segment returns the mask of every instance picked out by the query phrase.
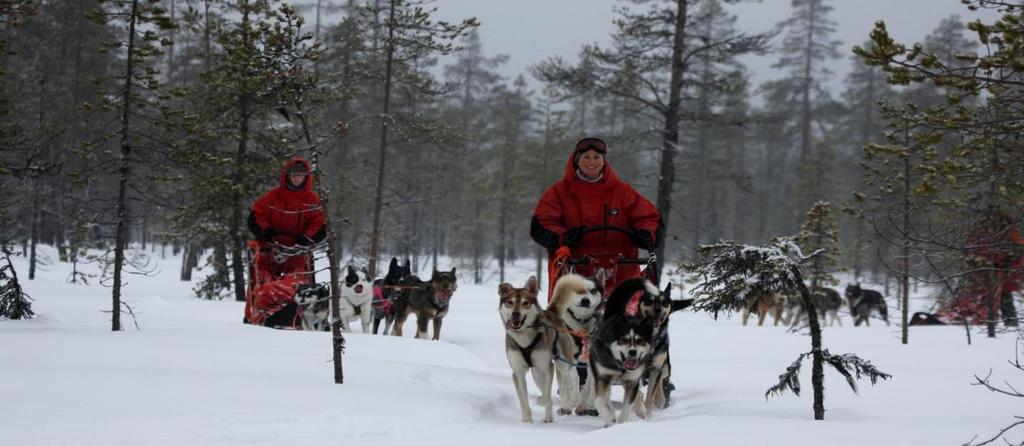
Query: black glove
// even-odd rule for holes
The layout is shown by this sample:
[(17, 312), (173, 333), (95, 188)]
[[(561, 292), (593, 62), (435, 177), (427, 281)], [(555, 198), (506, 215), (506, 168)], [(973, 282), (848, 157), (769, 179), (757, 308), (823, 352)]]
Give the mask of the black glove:
[(260, 230), (260, 239), (269, 240), (273, 239), (273, 237), (278, 233), (275, 229), (271, 227), (264, 228)]
[(644, 230), (632, 230), (629, 235), (632, 242), (638, 247), (642, 249), (649, 250), (653, 249), (655, 244), (652, 235), (648, 231)]
[(585, 230), (585, 226), (580, 226), (573, 228), (569, 229), (564, 232), (562, 238), (564, 244), (571, 247), (579, 244), (582, 240)]
[(315, 244), (314, 241), (305, 235), (301, 234), (295, 238), (296, 245), (297, 244), (301, 246), (310, 246)]

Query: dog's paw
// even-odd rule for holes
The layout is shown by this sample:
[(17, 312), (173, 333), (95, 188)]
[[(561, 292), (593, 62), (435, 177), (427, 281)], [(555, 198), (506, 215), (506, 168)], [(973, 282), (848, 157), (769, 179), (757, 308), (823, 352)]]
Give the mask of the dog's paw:
[(573, 415), (573, 409), (561, 408), (559, 409), (558, 410), (558, 414), (561, 416)]
[(554, 419), (553, 420), (553, 416), (548, 415), (543, 418), (542, 422), (546, 424), (549, 423), (553, 423)]

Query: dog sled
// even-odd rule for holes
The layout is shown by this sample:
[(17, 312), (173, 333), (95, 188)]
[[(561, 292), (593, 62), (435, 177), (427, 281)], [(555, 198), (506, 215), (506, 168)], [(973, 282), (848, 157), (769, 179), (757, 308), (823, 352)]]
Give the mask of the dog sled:
[(290, 246), (262, 240), (250, 240), (247, 245), (246, 258), (248, 278), (246, 289), (246, 299), (244, 323), (271, 326), (277, 328), (302, 329), (303, 325), (302, 313), (311, 306), (327, 307), (329, 295), (326, 287), (317, 283), (315, 279), (314, 257), (317, 246)]
[[(584, 255), (573, 257), (568, 248), (563, 246), (556, 253), (549, 272), (549, 290), (553, 290), (554, 285), (561, 276), (570, 273), (593, 277), (603, 277), (604, 292), (602, 298), (606, 299), (618, 284), (626, 280), (639, 277), (644, 278), (656, 284), (658, 283), (657, 270), (657, 260), (655, 254), (650, 252), (646, 258), (636, 257), (628, 257), (619, 252), (597, 253), (589, 253)], [(616, 226), (592, 226), (582, 231), (582, 236), (605, 231), (619, 232), (628, 235), (632, 232), (628, 229)]]

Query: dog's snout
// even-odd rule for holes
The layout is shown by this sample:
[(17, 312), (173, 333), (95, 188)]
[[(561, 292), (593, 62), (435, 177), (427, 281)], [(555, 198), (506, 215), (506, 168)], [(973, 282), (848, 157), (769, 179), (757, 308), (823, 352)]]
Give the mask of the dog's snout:
[(586, 308), (590, 306), (590, 302), (591, 303), (589, 298), (583, 298), (580, 302), (580, 306)]
[(361, 285), (356, 285), (354, 289), (355, 292), (358, 293), (362, 293), (363, 291), (363, 286)]
[(630, 357), (635, 357), (638, 355), (638, 351), (634, 349), (632, 349), (628, 351), (628, 353)]

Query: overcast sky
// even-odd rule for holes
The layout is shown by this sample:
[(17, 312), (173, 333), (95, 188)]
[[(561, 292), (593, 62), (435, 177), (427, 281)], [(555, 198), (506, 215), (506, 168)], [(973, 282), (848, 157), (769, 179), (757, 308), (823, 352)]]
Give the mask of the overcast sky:
[[(474, 16), (482, 23), (479, 30), (487, 55), (506, 54), (511, 58), (503, 71), (509, 78), (527, 72), (527, 68), (551, 56), (558, 55), (573, 62), (583, 43), (596, 43), (607, 46), (614, 28), (611, 21), (617, 16), (612, 10), (615, 5), (629, 3), (612, 0), (437, 0), (437, 18), (453, 20)], [(957, 0), (833, 0), (831, 19), (838, 24), (836, 38), (842, 41), (842, 58), (829, 68), (835, 73), (830, 83), (837, 91), (850, 65), (850, 48), (866, 41), (875, 21), (884, 19), (893, 38), (906, 43), (920, 41), (937, 26), (942, 18), (958, 13), (965, 22), (980, 17), (988, 21), (998, 16), (991, 12), (971, 12)], [(761, 0), (731, 5), (730, 9), (738, 16), (738, 28), (752, 33), (769, 30), (791, 14), (790, 0)], [(754, 86), (783, 75), (769, 66), (778, 56), (772, 55), (763, 58), (744, 59), (752, 73)], [(531, 77), (526, 74), (531, 84), (536, 85)]]

